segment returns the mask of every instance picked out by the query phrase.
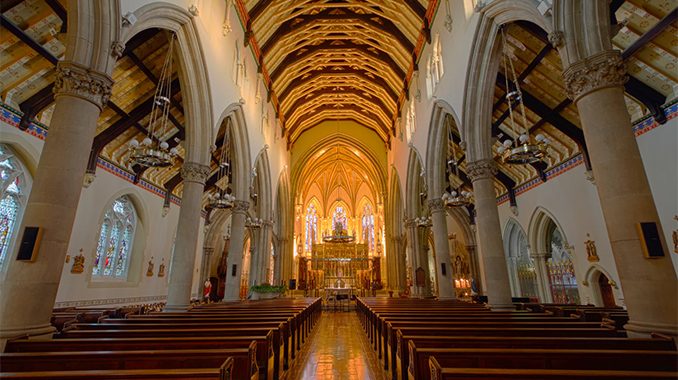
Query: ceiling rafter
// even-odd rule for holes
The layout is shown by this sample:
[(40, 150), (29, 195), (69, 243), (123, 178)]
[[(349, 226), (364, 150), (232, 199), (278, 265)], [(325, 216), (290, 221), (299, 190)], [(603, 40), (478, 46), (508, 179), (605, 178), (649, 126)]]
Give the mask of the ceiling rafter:
[(319, 44), (304, 47), (290, 52), (283, 60), (280, 64), (278, 64), (271, 74), (271, 80), (275, 82), (285, 71), (288, 67), (296, 63), (307, 59), (318, 52), (325, 51), (333, 51), (350, 50), (359, 51), (363, 53), (367, 56), (383, 63), (391, 69), (396, 76), (401, 77), (405, 76), (403, 69), (396, 63), (390, 55), (382, 50), (377, 52), (371, 51), (375, 48), (370, 45), (341, 41), (329, 40)]
[(266, 57), (275, 44), (292, 33), (307, 27), (313, 27), (317, 24), (322, 24), (327, 21), (338, 21), (355, 20), (360, 21), (374, 28), (374, 31), (389, 35), (400, 44), (403, 49), (408, 52), (413, 50), (414, 46), (412, 43), (393, 22), (379, 15), (373, 14), (369, 15), (365, 14), (360, 14), (346, 10), (342, 10), (342, 13), (333, 13), (334, 9), (329, 8), (317, 14), (311, 15), (302, 15), (285, 21), (271, 36), (264, 44), (261, 49), (262, 54)]
[(373, 121), (384, 131), (388, 134), (388, 127), (378, 122), (379, 118), (372, 113), (356, 105), (351, 104), (343, 105), (340, 108), (330, 104), (323, 104), (314, 108), (312, 113), (309, 112), (299, 118), (289, 129), (289, 133), (293, 134), (300, 125), (306, 120), (313, 117), (318, 114), (324, 112), (330, 112), (334, 113), (344, 111), (352, 111), (358, 114), (366, 117)]
[(18, 38), (41, 56), (47, 60), (55, 66), (59, 60), (59, 59), (53, 55), (45, 48), (38, 42), (29, 36), (12, 22), (3, 15), (5, 14), (0, 14), (0, 25), (4, 27), (11, 33)]
[(331, 94), (349, 94), (357, 96), (375, 105), (379, 108), (386, 114), (390, 113), (388, 108), (380, 99), (373, 96), (369, 96), (365, 95), (365, 91), (351, 88), (346, 88), (339, 90), (324, 88), (319, 89), (315, 89), (306, 96), (307, 97), (297, 99), (295, 103), (291, 106), (289, 110), (285, 115), (285, 120), (290, 120), (290, 116), (299, 109), (302, 105), (313, 101), (315, 97)]
[(321, 76), (356, 76), (359, 78), (373, 83), (379, 87), (383, 88), (384, 90), (393, 101), (397, 104), (398, 97), (394, 90), (389, 86), (383, 78), (376, 77), (372, 77), (370, 72), (362, 69), (351, 69), (337, 70), (323, 69), (321, 70), (317, 70), (307, 77), (303, 79), (293, 82), (293, 84), (285, 88), (280, 94), (281, 103), (285, 101), (290, 92), (296, 88), (300, 87), (305, 84), (310, 83), (316, 80)]

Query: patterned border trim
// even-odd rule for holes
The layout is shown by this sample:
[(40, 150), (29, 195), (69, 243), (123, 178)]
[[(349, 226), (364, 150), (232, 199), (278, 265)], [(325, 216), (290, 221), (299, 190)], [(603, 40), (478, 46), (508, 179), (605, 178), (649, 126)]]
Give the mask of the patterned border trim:
[(56, 308), (89, 306), (106, 305), (127, 304), (131, 304), (153, 302), (159, 302), (166, 301), (167, 296), (163, 295), (164, 296), (148, 296), (136, 297), (120, 298), (100, 299), (90, 300), (72, 301), (56, 302), (54, 307)]
[[(134, 183), (134, 174), (123, 168), (99, 156), (96, 166), (110, 173), (131, 183)], [(1, 102), (0, 103), (0, 120), (11, 126), (18, 128), (21, 117), (21, 112), (16, 110)], [(48, 129), (43, 123), (33, 122), (25, 132), (39, 139), (44, 141), (47, 135)], [(157, 185), (142, 179), (136, 185), (164, 199), (164, 190)], [(176, 205), (181, 206), (181, 199), (171, 194), (170, 201)]]
[[(583, 163), (583, 157), (578, 154), (559, 164), (546, 172), (547, 179), (553, 178), (566, 172)], [(133, 184), (134, 175), (121, 167), (99, 156), (97, 166)], [(18, 128), (21, 117), (21, 112), (16, 110), (0, 101), (0, 121), (3, 121), (10, 125)], [(633, 130), (636, 137), (640, 136), (660, 126), (651, 115), (634, 122)], [(46, 139), (48, 126), (38, 122), (33, 122), (25, 132), (42, 140)], [(663, 109), (668, 121), (678, 117), (678, 97), (667, 104)], [(164, 197), (164, 191), (158, 186), (142, 179), (136, 185), (158, 196)], [(543, 183), (540, 178), (536, 177), (522, 184), (516, 188), (516, 195), (519, 195)], [(497, 198), (497, 204), (501, 205), (509, 200), (508, 193), (504, 193)], [(181, 199), (172, 194), (170, 201), (180, 207)], [(206, 214), (203, 210), (203, 218)], [(668, 122), (663, 125), (670, 124)]]
[[(552, 179), (584, 163), (583, 156), (579, 153), (574, 156), (550, 169), (546, 173), (547, 179)], [(656, 122), (653, 116), (647, 116), (634, 123), (633, 130), (636, 137), (640, 136), (654, 129), (663, 126)], [(526, 192), (542, 184), (543, 183), (539, 177), (536, 177), (520, 185), (516, 189), (516, 196)], [(665, 106), (664, 110), (667, 120), (671, 120), (678, 117), (678, 97)], [(504, 193), (497, 198), (497, 204), (500, 205), (509, 201), (508, 193)], [(668, 125), (669, 121), (663, 125)]]

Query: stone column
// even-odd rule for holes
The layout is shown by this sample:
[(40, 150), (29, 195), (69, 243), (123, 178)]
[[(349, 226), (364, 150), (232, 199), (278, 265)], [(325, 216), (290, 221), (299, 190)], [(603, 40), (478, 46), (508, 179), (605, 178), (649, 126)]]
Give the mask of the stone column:
[[(201, 204), (205, 181), (210, 171), (209, 166), (193, 162), (184, 162), (181, 172), (184, 184), (180, 212), (178, 221), (174, 254), (172, 258), (172, 269), (169, 281), (167, 304), (164, 311), (186, 311), (190, 304), (192, 282), (195, 258), (200, 230)], [(201, 279), (202, 284), (205, 279)]]
[(245, 217), (246, 213), (249, 208), (249, 203), (246, 201), (235, 200), (233, 210), (232, 208), (231, 235), (231, 239), (229, 247), (229, 254), (227, 263), (226, 286), (225, 290), (224, 301), (236, 301), (240, 299), (239, 295), (242, 270), (243, 249), (244, 245), (245, 225)]
[[(433, 235), (435, 247), (436, 266), (438, 298), (442, 300), (456, 299), (455, 290), (453, 284), (453, 276), (449, 251), (449, 245), (447, 229), (447, 217), (444, 205), (442, 199), (437, 198), (428, 201), (428, 206), (432, 213)], [(444, 274), (443, 267), (445, 268)]]
[(205, 280), (209, 278), (211, 273), (211, 265), (212, 255), (214, 251), (214, 247), (209, 247), (203, 246), (203, 252), (201, 276), (199, 284), (200, 284), (200, 293), (202, 296), (204, 289), (204, 284)]
[[(516, 297), (522, 297), (522, 291), (518, 273), (517, 258), (508, 256), (510, 257), (506, 257), (506, 264), (509, 271), (509, 280), (512, 287), (512, 295)], [(511, 271), (513, 274), (515, 275), (511, 275)]]
[(96, 131), (97, 120), (111, 93), (112, 79), (107, 75), (91, 71), (75, 63), (63, 61), (58, 63), (54, 87), (55, 107), (47, 139), (42, 150), (38, 167), (34, 177), (32, 189), (17, 237), (21, 240), (25, 226), (37, 226), (43, 229), (42, 241), (33, 261), (16, 261), (14, 256), (8, 256), (7, 273), (0, 292), (0, 350), (4, 346), (5, 339), (20, 335), (37, 336), (49, 336), (54, 330), (50, 321), (79, 201), (89, 154)]
[(419, 296), (422, 298), (433, 297), (432, 289), (431, 276), (429, 264), (429, 247), (428, 240), (429, 226), (416, 226), (416, 233), (418, 237), (417, 246), (419, 250), (415, 252), (418, 259), (418, 267), (421, 267), (424, 271), (425, 282), (424, 286), (419, 288)]
[(532, 256), (535, 263), (535, 269), (536, 273), (539, 296), (540, 301), (545, 303), (549, 303), (553, 302), (551, 293), (550, 288), (548, 271), (546, 265), (546, 253), (538, 253)]
[(407, 253), (409, 253), (409, 262), (411, 266), (411, 274), (410, 272), (412, 286), (410, 290), (412, 297), (419, 297), (419, 289), (416, 285), (416, 270), (418, 267), (419, 260), (418, 257), (418, 237), (416, 223), (411, 219), (407, 219), (405, 222), (406, 230), (409, 236), (408, 241), (409, 249)]
[(497, 169), (495, 162), (490, 159), (485, 159), (472, 162), (467, 164), (467, 173), (473, 184), (473, 192), (475, 197), (476, 223), (478, 230), (479, 245), (485, 276), (484, 281), (486, 285), (488, 300), (488, 305), (495, 309), (514, 309), (511, 298), (510, 284), (504, 251), (493, 179)]
[(471, 275), (475, 282), (475, 286), (478, 293), (482, 293), (482, 285), (476, 247), (475, 245), (467, 245), (466, 250), (469, 256), (470, 266)]
[[(618, 51), (609, 50), (594, 54), (569, 66), (563, 73), (569, 96), (577, 105), (593, 171), (610, 242), (620, 278), (630, 319), (625, 328), (629, 332), (640, 334), (655, 332), (678, 336), (678, 287), (676, 275), (664, 237), (624, 99), (624, 83), (627, 78), (623, 62)], [(636, 225), (640, 222), (651, 222), (656, 224), (664, 253), (663, 257), (649, 259), (644, 257)]]

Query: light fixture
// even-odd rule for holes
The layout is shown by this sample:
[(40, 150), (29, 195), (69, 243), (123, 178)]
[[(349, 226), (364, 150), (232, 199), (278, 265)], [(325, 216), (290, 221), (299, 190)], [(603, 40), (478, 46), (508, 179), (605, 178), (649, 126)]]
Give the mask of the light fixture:
[[(446, 207), (451, 208), (461, 207), (470, 205), (472, 193), (462, 189), (460, 184), (459, 187), (443, 194), (442, 199)], [(459, 175), (455, 146), (452, 129), (449, 121), (447, 122), (448, 142), (448, 159), (447, 164), (449, 172), (452, 172), (452, 166), (458, 179)], [(452, 186), (448, 175), (448, 181), (450, 181), (450, 189)]]
[(218, 169), (216, 181), (216, 191), (208, 197), (208, 208), (219, 209), (228, 209), (233, 207), (235, 199), (235, 196), (229, 193), (230, 175), (230, 128), (231, 122), (230, 118), (227, 118), (220, 157), (218, 165)]
[(246, 226), (250, 228), (254, 228), (257, 229), (262, 227), (263, 221), (262, 219), (256, 217), (252, 218), (248, 216), (246, 218)]
[(432, 225), (432, 220), (430, 216), (422, 216), (414, 219), (414, 221), (418, 227), (423, 228), (431, 227)]
[[(514, 140), (507, 138), (497, 149), (504, 163), (511, 164), (531, 164), (543, 161), (546, 156), (546, 147), (549, 142), (547, 138), (541, 134), (537, 134), (533, 140), (529, 134), (529, 131), (523, 98), (519, 83), (507, 44), (504, 27), (501, 30), (503, 49), (503, 58), (505, 88), (507, 92), (506, 97), (509, 112), (511, 128), (513, 136), (517, 136)], [(519, 106), (519, 112), (523, 126), (527, 130), (523, 133), (518, 133), (516, 127), (513, 109)], [(513, 85), (513, 90), (509, 85), (510, 81)]]
[(172, 60), (174, 41), (174, 34), (171, 34), (167, 54), (161, 70), (153, 100), (151, 111), (148, 124), (146, 137), (140, 142), (135, 139), (131, 140), (129, 144), (129, 150), (130, 154), (128, 160), (131, 165), (139, 165), (143, 167), (166, 167), (172, 165), (176, 156), (178, 155), (178, 151), (176, 147), (170, 148), (168, 143), (163, 140), (169, 129), (169, 119), (171, 103)]

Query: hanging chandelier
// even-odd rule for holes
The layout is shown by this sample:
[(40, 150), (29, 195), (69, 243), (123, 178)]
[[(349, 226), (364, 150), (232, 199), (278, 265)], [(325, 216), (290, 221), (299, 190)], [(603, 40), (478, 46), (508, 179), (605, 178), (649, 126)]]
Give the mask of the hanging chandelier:
[(424, 228), (431, 227), (432, 225), (432, 220), (430, 216), (422, 216), (414, 219), (414, 221), (418, 227)]
[(170, 148), (168, 143), (164, 139), (169, 129), (169, 119), (171, 103), (172, 59), (174, 41), (174, 34), (172, 34), (169, 42), (167, 54), (161, 70), (153, 100), (146, 136), (141, 142), (135, 139), (131, 140), (129, 144), (129, 155), (128, 162), (132, 165), (139, 165), (143, 167), (166, 167), (172, 165), (176, 156), (178, 155), (178, 151), (176, 147)]
[[(456, 208), (470, 205), (472, 193), (462, 189), (460, 184), (459, 187), (443, 194), (442, 199), (446, 208)], [(459, 172), (454, 142), (451, 128), (448, 122), (448, 152), (449, 158), (447, 162), (449, 172), (451, 172), (453, 167), (457, 178), (459, 178)], [(448, 179), (451, 188), (451, 181), (448, 175)]]
[[(530, 136), (522, 94), (518, 78), (509, 51), (504, 28), (501, 29), (503, 49), (503, 59), (505, 87), (512, 134), (517, 137), (513, 140), (509, 138), (503, 141), (497, 150), (505, 164), (531, 164), (543, 161), (547, 154), (546, 150), (548, 142), (547, 138), (541, 134), (537, 134), (534, 139)], [(514, 110), (515, 106), (519, 108), (519, 113), (525, 132), (519, 134), (516, 129)], [(509, 80), (513, 85), (513, 91), (509, 85)]]
[(208, 208), (219, 209), (229, 209), (233, 207), (235, 199), (235, 196), (229, 193), (230, 177), (230, 127), (231, 121), (227, 119), (222, 146), (218, 167), (216, 183), (216, 191), (208, 196)]

